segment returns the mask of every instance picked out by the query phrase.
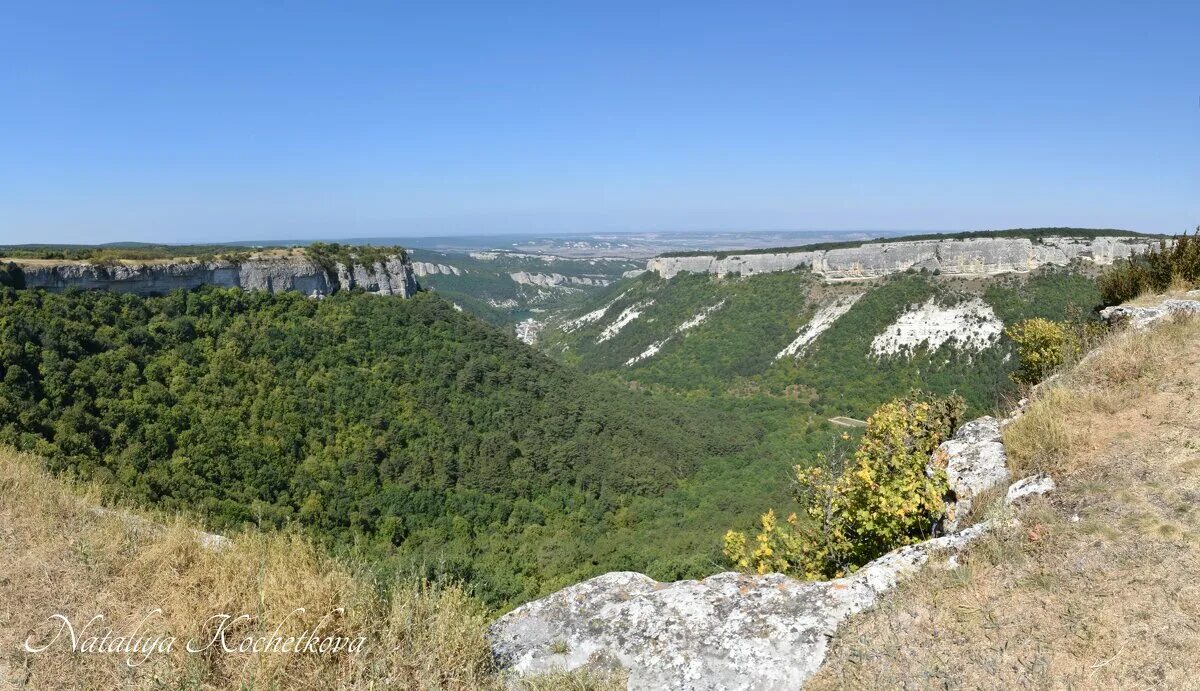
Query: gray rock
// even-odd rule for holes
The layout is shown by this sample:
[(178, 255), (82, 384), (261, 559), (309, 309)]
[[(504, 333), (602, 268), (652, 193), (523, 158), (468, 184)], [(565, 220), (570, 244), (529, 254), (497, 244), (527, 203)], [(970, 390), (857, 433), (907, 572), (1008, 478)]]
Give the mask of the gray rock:
[(278, 292), (295, 290), (311, 296), (324, 296), (337, 291), (358, 287), (376, 294), (411, 297), (418, 289), (413, 268), (407, 258), (398, 255), (369, 267), (357, 264), (350, 268), (338, 263), (331, 272), (307, 257), (294, 256), (248, 260), (238, 263), (225, 261), (203, 262), (162, 262), (158, 263), (102, 265), (86, 263), (47, 264), (43, 263), (20, 263), (26, 288), (40, 288), (56, 292), (71, 288), (98, 289), (147, 295), (163, 294), (175, 289), (191, 289), (206, 285)]
[(1001, 485), (1009, 479), (1006, 453), (1002, 442), (1000, 423), (994, 418), (986, 416), (962, 425), (951, 439), (944, 442), (939, 446), (936, 454), (945, 460), (947, 477), (954, 499), (947, 504), (947, 516), (943, 526), (947, 532), (954, 532), (965, 515), (970, 511), (973, 499), (981, 493)]
[(1006, 504), (1012, 505), (1028, 497), (1048, 493), (1056, 489), (1056, 484), (1051, 476), (1040, 474), (1024, 478), (1014, 483), (1008, 488), (1005, 499)]
[(500, 663), (519, 675), (574, 669), (585, 665), (628, 668), (630, 689), (795, 689), (817, 671), (825, 656), (829, 639), (844, 619), (871, 606), (904, 575), (914, 571), (937, 551), (958, 549), (982, 535), (989, 526), (980, 523), (960, 533), (895, 550), (848, 577), (831, 581), (803, 582), (778, 574), (758, 576), (725, 572), (702, 580), (659, 583), (639, 573), (615, 572), (585, 581), (513, 610), (489, 627), (489, 640)]
[[(1156, 322), (1177, 314), (1185, 314), (1200, 315), (1200, 300), (1168, 299), (1158, 305), (1150, 306), (1128, 306), (1124, 305), (1109, 307), (1101, 310), (1100, 314), (1109, 324), (1114, 326), (1124, 324), (1136, 329), (1145, 329)], [(1187, 294), (1192, 295), (1196, 290)]]
[(1097, 265), (1108, 265), (1159, 244), (1157, 240), (1123, 237), (1078, 238), (1065, 236), (1044, 238), (1037, 243), (1025, 238), (977, 238), (866, 243), (858, 247), (811, 251), (762, 253), (720, 256), (655, 257), (647, 262), (647, 270), (656, 272), (668, 279), (682, 272), (750, 275), (767, 272), (786, 271), (807, 267), (827, 280), (848, 280), (873, 278), (910, 270), (937, 270), (945, 274), (973, 276), (1032, 271), (1043, 266), (1065, 266), (1074, 261), (1084, 261)]

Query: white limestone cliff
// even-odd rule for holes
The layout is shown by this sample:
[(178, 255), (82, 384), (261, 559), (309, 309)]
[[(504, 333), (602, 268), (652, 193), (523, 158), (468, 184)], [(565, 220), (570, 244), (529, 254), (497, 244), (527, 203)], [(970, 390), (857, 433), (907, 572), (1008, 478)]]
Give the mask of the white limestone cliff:
[(647, 270), (656, 272), (668, 279), (682, 272), (750, 275), (808, 267), (816, 274), (830, 281), (875, 278), (912, 269), (938, 271), (943, 274), (973, 276), (1032, 271), (1043, 266), (1065, 266), (1078, 259), (1102, 266), (1158, 245), (1158, 239), (1121, 236), (1088, 238), (1063, 236), (1044, 238), (1037, 242), (1026, 238), (980, 238), (879, 242), (854, 247), (825, 250), (670, 257), (657, 257), (648, 261)]
[(396, 255), (372, 265), (337, 263), (328, 268), (306, 256), (273, 257), (236, 262), (221, 260), (206, 262), (150, 262), (139, 264), (112, 264), (32, 262), (15, 262), (20, 267), (24, 287), (60, 291), (70, 288), (98, 289), (147, 295), (165, 293), (178, 288), (190, 289), (206, 285), (278, 292), (294, 290), (312, 296), (324, 296), (340, 290), (360, 288), (370, 293), (411, 297), (418, 289), (412, 263), (403, 255)]

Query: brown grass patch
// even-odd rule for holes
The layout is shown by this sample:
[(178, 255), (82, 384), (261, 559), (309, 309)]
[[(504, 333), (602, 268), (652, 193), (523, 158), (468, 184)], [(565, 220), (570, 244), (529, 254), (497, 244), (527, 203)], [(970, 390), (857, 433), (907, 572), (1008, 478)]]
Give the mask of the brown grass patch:
[[(0, 688), (166, 688), (317, 689), (344, 688), (503, 689), (483, 635), (489, 614), (460, 586), (412, 581), (378, 584), (366, 572), (330, 558), (300, 535), (247, 533), (235, 536), (231, 547), (217, 553), (200, 547), (193, 527), (181, 519), (169, 520), (165, 531), (146, 521), (122, 520), (120, 514), (96, 515), (97, 491), (70, 487), (44, 473), (36, 459), (0, 450)], [(177, 642), (172, 652), (151, 655), (136, 666), (127, 665), (123, 654), (73, 653), (65, 638), (42, 653), (24, 652), (23, 645), (31, 636), (35, 646), (48, 639), (48, 617), (64, 615), (79, 629), (95, 614), (105, 615), (100, 626), (129, 634), (144, 620), (143, 632), (174, 636)], [(360, 653), (320, 654), (225, 652), (219, 646), (191, 655), (184, 650), (187, 641), (208, 642), (215, 631), (208, 618), (224, 613), (252, 617), (230, 628), (232, 645), (247, 637), (266, 637), (282, 622), (281, 636), (298, 635), (325, 620), (321, 635), (367, 639)], [(523, 687), (591, 689), (623, 686), (620, 679), (582, 673), (530, 680)]]

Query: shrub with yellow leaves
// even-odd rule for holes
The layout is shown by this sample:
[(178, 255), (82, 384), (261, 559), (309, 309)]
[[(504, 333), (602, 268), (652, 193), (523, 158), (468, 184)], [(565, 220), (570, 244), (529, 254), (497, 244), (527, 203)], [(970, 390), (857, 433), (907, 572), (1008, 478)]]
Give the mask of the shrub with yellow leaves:
[(794, 513), (781, 526), (772, 509), (762, 516), (753, 551), (745, 534), (730, 530), (724, 537), (724, 553), (734, 567), (760, 573), (779, 572), (811, 579), (840, 576), (898, 546), (914, 543), (931, 536), (945, 512), (944, 497), (948, 489), (944, 466), (929, 465), (934, 451), (958, 426), (966, 405), (959, 396), (939, 397), (916, 392), (883, 405), (868, 419), (866, 429), (852, 457), (845, 452), (846, 435), (826, 454), (819, 454), (812, 466), (795, 466), (796, 498), (804, 507), (804, 521)]

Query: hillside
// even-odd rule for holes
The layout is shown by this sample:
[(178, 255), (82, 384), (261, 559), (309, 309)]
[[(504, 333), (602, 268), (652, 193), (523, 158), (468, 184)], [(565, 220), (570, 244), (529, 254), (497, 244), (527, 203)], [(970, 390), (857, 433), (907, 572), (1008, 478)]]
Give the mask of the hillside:
[[(196, 524), (185, 519), (126, 511), (97, 511), (105, 488), (67, 483), (40, 470), (41, 460), (0, 448), (0, 592), (0, 688), (376, 688), (511, 689), (495, 666), (483, 632), (488, 619), (482, 605), (454, 583), (433, 584), (406, 577), (377, 583), (360, 564), (330, 558), (322, 549), (292, 532), (235, 534), (218, 549), (206, 548), (197, 539)], [(89, 630), (98, 637), (110, 626), (117, 636), (141, 636), (127, 653), (71, 653), (69, 641), (53, 639), (55, 613), (66, 617), (80, 631), (97, 612), (105, 616)], [(365, 640), (356, 650), (298, 655), (267, 652), (224, 652), (226, 646), (235, 650), (248, 638), (265, 641), (270, 635), (301, 640), (307, 631), (319, 631), (322, 639)], [(515, 688), (533, 690), (559, 688), (586, 690), (624, 688), (620, 677), (584, 672), (523, 680)], [(216, 643), (206, 620), (221, 615), (251, 615), (250, 623), (230, 630)], [(31, 654), (22, 651), (26, 643), (46, 650)], [(186, 653), (189, 642), (201, 653)]]
[(798, 399), (826, 416), (864, 417), (880, 403), (915, 386), (942, 392), (957, 390), (978, 410), (987, 410), (1011, 390), (1012, 346), (1000, 333), (1004, 325), (1035, 316), (1063, 319), (1072, 305), (1084, 316), (1100, 299), (1093, 281), (1083, 271), (1046, 269), (1031, 273), (967, 279), (912, 271), (869, 281), (828, 284), (804, 269), (737, 278), (686, 273), (665, 279), (651, 272), (621, 283), (542, 331), (541, 347), (554, 356), (587, 372), (604, 372), (621, 380), (676, 390), (745, 395), (753, 392)]
[[(607, 573), (519, 607), (489, 626), (489, 641), (507, 665), (520, 674), (614, 664), (629, 671), (631, 688), (903, 688), (1190, 687), (1197, 637), (1190, 575), (1200, 561), (1193, 497), (1199, 489), (1195, 390), (1200, 383), (1200, 290), (1186, 297), (1105, 311), (1117, 328), (1043, 382), (1003, 420), (985, 416), (958, 426), (931, 408), (893, 403), (874, 414), (853, 458), (835, 488), (808, 495), (807, 517), (825, 516), (825, 531), (855, 526), (858, 536), (878, 535), (922, 508), (897, 501), (896, 489), (916, 497), (921, 483), (943, 477), (946, 488), (935, 488), (939, 519), (846, 569), (839, 556), (832, 571), (795, 571), (796, 566), (824, 562), (831, 534), (767, 512), (754, 539), (732, 532), (725, 537), (734, 571), (699, 579), (665, 583), (631, 572)], [(820, 476), (797, 467), (797, 483)]]
[(903, 586), (877, 610), (853, 620), (834, 643), (826, 669), (810, 684), (814, 689), (935, 687), (942, 688), (1192, 688), (1195, 684), (1195, 657), (1200, 648), (1195, 573), (1200, 567), (1200, 518), (1195, 505), (1200, 492), (1200, 399), (1200, 321), (1171, 322), (1148, 333), (1120, 333), (1069, 374), (1040, 393), (1026, 414), (1005, 431), (1005, 445), (1019, 470), (1049, 472), (1058, 479), (1058, 489), (1020, 514), (1020, 526), (996, 533), (958, 557), (958, 569), (929, 569)]
[(423, 287), (436, 292), (468, 311), (491, 323), (510, 327), (516, 323), (584, 300), (622, 278), (624, 274), (642, 269), (645, 263), (619, 258), (570, 258), (551, 255), (496, 251), (448, 252), (421, 249), (414, 252), (414, 269)]
[[(687, 561), (692, 572), (711, 559), (715, 545), (705, 527), (681, 532), (682, 547), (645, 540), (656, 512), (631, 510), (640, 501), (687, 490), (683, 480), (720, 468), (743, 469), (778, 458), (762, 450), (762, 432), (750, 423), (753, 412), (735, 413), (587, 379), (429, 294), (406, 300), (346, 292), (315, 301), (294, 292), (277, 294), (210, 288), (149, 298), (99, 291), (56, 294), (0, 288), (0, 441), (45, 456), (52, 469), (97, 481), (121, 499), (201, 516), (219, 530), (297, 525), (336, 549), (359, 552), (387, 570), (416, 568), (467, 578), (492, 607), (512, 603), (595, 572), (634, 563)], [(708, 551), (686, 549), (702, 539)]]

